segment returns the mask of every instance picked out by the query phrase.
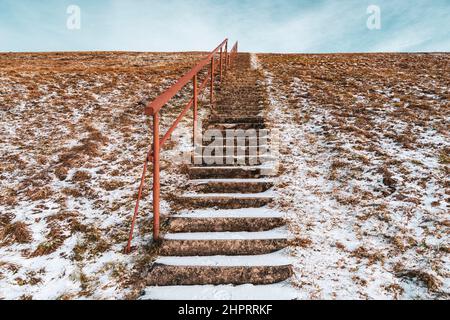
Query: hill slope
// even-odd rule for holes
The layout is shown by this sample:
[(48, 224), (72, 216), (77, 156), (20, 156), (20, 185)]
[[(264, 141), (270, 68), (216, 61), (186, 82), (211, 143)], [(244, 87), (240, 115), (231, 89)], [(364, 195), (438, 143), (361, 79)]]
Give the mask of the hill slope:
[[(280, 196), (274, 206), (287, 213), (291, 222), (290, 230), (302, 240), (291, 251), (297, 262), (293, 282), (300, 298), (400, 298), (448, 298), (450, 287), (448, 192), (449, 148), (449, 54), (371, 54), (364, 55), (252, 55), (250, 67), (260, 71), (260, 80), (267, 88), (265, 116), (268, 124), (280, 132), (281, 175), (274, 191)], [(149, 144), (148, 123), (142, 113), (145, 101), (154, 97), (194, 64), (202, 54), (114, 53), (0, 54), (0, 298), (78, 299), (134, 298), (140, 290), (140, 280), (154, 254), (149, 249), (149, 216), (141, 216), (133, 255), (123, 255), (141, 167)], [(178, 136), (163, 155), (163, 200), (169, 200), (186, 179), (174, 158), (178, 151), (185, 150), (190, 141), (189, 118), (181, 124)], [(163, 112), (163, 125), (167, 126), (190, 95), (190, 87)], [(151, 204), (147, 197), (141, 212), (149, 213)], [(170, 212), (170, 202), (163, 201), (163, 212)]]

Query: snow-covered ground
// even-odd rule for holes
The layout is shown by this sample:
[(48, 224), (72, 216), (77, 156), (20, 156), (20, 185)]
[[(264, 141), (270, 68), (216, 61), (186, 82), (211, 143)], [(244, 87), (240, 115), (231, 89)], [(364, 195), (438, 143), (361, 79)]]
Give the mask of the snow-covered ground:
[(230, 285), (223, 285), (215, 286), (211, 285), (183, 286), (171, 286), (148, 289), (140, 299), (171, 300), (194, 300), (198, 301), (205, 300), (245, 300), (249, 301), (256, 300), (290, 300), (297, 299), (298, 295), (298, 291), (293, 287), (289, 281), (268, 285), (260, 285), (256, 286), (251, 284), (234, 286)]
[(278, 194), (276, 208), (288, 212), (291, 222), (291, 232), (304, 239), (299, 247), (295, 249), (295, 282), (301, 297), (305, 299), (421, 299), (448, 298), (450, 293), (449, 220), (448, 206), (449, 132), (449, 79), (442, 70), (449, 67), (450, 55), (435, 58), (425, 55), (346, 55), (304, 56), (261, 55), (252, 57), (252, 66), (261, 70), (266, 82), (271, 109), (266, 112), (272, 126), (280, 131), (282, 171), (276, 189)]

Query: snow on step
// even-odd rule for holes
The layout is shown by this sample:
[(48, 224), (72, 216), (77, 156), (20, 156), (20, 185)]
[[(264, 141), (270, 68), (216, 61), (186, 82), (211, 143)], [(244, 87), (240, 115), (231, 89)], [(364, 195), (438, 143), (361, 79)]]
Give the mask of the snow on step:
[(154, 262), (158, 264), (177, 266), (211, 266), (222, 267), (241, 266), (245, 267), (256, 266), (283, 266), (292, 264), (292, 259), (288, 254), (288, 250), (284, 249), (273, 253), (261, 255), (248, 256), (205, 256), (167, 257), (161, 257)]
[(236, 286), (230, 285), (220, 285), (216, 286), (212, 285), (180, 286), (150, 287), (146, 288), (143, 295), (139, 300), (229, 300), (293, 300), (299, 298), (299, 292), (291, 285), (289, 281), (285, 281), (280, 283), (267, 285), (253, 285), (249, 284)]
[[(210, 164), (218, 164), (222, 165), (227, 161), (233, 160), (233, 165), (238, 165), (237, 161), (247, 160), (250, 161), (250, 160), (262, 162), (272, 162), (278, 159), (274, 156), (268, 155), (232, 155), (223, 154), (221, 155), (216, 155), (208, 156), (202, 155), (193, 157), (195, 162), (201, 160), (206, 162), (210, 162)], [(223, 163), (216, 163), (220, 161)], [(256, 165), (257, 163), (251, 163)]]
[(205, 210), (185, 211), (173, 216), (175, 218), (179, 217), (184, 218), (283, 218), (284, 214), (274, 210), (266, 208), (246, 208), (242, 209), (220, 210)]
[[(229, 148), (237, 150), (242, 150), (246, 149), (255, 150), (270, 150), (270, 145), (264, 144), (259, 144), (255, 145), (246, 143), (245, 145), (241, 145), (237, 144), (228, 145), (227, 146), (226, 141), (221, 144), (223, 145), (214, 146), (216, 145), (203, 145), (200, 147), (204, 149), (206, 148), (210, 148), (208, 149), (213, 150), (216, 148), (221, 149), (219, 148), (223, 148), (225, 149)], [(218, 142), (222, 140), (232, 140), (230, 139), (221, 139), (219, 138), (214, 141), (215, 142), (219, 143)]]
[(255, 166), (221, 166), (207, 167), (199, 166), (201, 167), (195, 166), (193, 166), (189, 169), (196, 170), (213, 170), (211, 171), (218, 170), (237, 170), (235, 169), (251, 171), (254, 170), (263, 170), (272, 169), (272, 166), (268, 166), (267, 164), (271, 164), (273, 163), (269, 162), (263, 165)]
[(190, 167), (189, 171), (189, 175), (191, 179), (203, 178), (258, 178), (262, 176), (269, 176), (276, 175), (277, 169), (276, 162), (264, 162), (262, 165), (256, 166), (236, 165), (232, 166), (217, 165), (205, 166), (196, 166)]
[(196, 184), (218, 183), (273, 183), (274, 181), (273, 179), (261, 178), (251, 178), (245, 179), (235, 178), (231, 178), (229, 179), (197, 179), (189, 180), (189, 183)]
[(289, 232), (285, 227), (281, 227), (267, 231), (255, 232), (206, 232), (184, 233), (169, 233), (164, 235), (164, 239), (169, 240), (270, 240), (287, 239), (289, 236)]
[(206, 199), (211, 199), (218, 198), (222, 199), (226, 198), (239, 199), (270, 199), (274, 198), (274, 196), (273, 192), (267, 191), (269, 192), (257, 193), (252, 193), (248, 194), (240, 193), (203, 193), (205, 194), (197, 193), (187, 193), (182, 196), (183, 198)]

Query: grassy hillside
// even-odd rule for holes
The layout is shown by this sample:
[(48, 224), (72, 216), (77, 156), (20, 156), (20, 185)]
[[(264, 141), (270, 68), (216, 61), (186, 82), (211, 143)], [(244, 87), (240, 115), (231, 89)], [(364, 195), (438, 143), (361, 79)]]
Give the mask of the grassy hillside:
[[(266, 88), (265, 103), (267, 124), (280, 132), (280, 174), (275, 191), (279, 196), (274, 206), (288, 214), (291, 230), (300, 240), (291, 252), (296, 259), (294, 285), (303, 299), (329, 298), (447, 298), (450, 292), (449, 227), (449, 176), (450, 54), (288, 55), (241, 55), (249, 62), (248, 67), (259, 71), (259, 80)], [(199, 53), (101, 53), (0, 54), (0, 298), (24, 299), (135, 298), (141, 287), (141, 280), (154, 254), (150, 248), (149, 219), (151, 204), (146, 189), (135, 243), (136, 249), (130, 256), (123, 253), (142, 166), (150, 141), (148, 120), (143, 114), (145, 102), (155, 97), (192, 66), (203, 55)], [(180, 125), (179, 138), (171, 141), (162, 161), (163, 213), (171, 212), (170, 201), (186, 178), (181, 167), (174, 163), (175, 152), (185, 149), (191, 138), (188, 119)], [(163, 128), (168, 126), (192, 93), (188, 86), (162, 113)]]

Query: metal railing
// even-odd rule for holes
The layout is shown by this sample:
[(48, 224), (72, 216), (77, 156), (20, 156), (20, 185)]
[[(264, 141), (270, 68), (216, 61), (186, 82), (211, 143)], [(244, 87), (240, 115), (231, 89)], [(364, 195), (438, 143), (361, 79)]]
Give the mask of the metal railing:
[[(130, 230), (126, 253), (130, 252), (136, 220), (138, 215), (140, 202), (142, 197), (146, 174), (148, 170), (148, 165), (151, 160), (153, 164), (153, 240), (159, 240), (160, 236), (160, 152), (162, 148), (182, 119), (193, 106), (193, 140), (195, 144), (195, 134), (197, 131), (197, 125), (198, 97), (207, 86), (209, 81), (210, 100), (211, 106), (214, 101), (214, 85), (216, 78), (216, 68), (218, 69), (220, 82), (223, 80), (223, 71), (229, 69), (232, 65), (237, 55), (238, 49), (238, 41), (228, 53), (228, 39), (226, 39), (220, 44), (213, 51), (173, 85), (149, 104), (145, 109), (145, 114), (153, 117), (153, 144), (148, 152), (145, 160), (135, 207)], [(160, 117), (159, 112), (167, 103), (191, 81), (193, 82), (193, 96), (185, 107), (162, 138), (160, 138)], [(205, 78), (198, 88), (198, 75), (207, 65), (209, 70)]]

